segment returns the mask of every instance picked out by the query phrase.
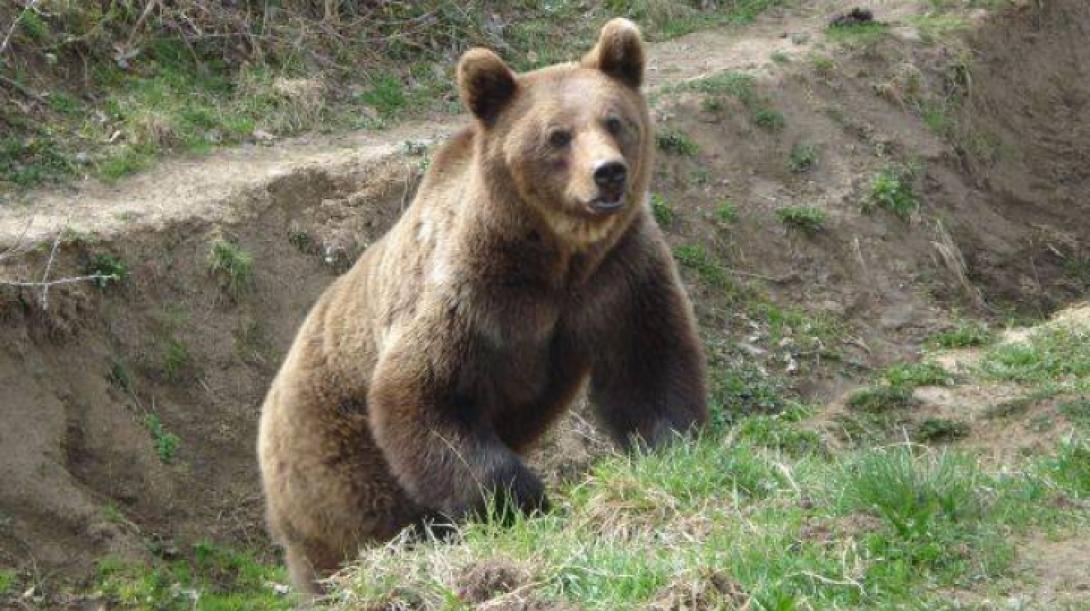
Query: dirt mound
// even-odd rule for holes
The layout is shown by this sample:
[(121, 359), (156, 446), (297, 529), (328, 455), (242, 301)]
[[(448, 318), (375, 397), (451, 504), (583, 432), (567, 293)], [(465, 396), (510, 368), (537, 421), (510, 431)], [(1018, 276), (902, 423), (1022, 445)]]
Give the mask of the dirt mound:
[[(928, 43), (909, 9), (874, 14), (889, 29), (877, 40), (826, 40), (826, 14), (810, 7), (762, 20), (747, 31), (704, 32), (654, 47), (652, 63), (659, 124), (664, 136), (653, 202), (689, 281), (718, 375), (734, 366), (783, 374), (802, 395), (820, 400), (835, 395), (868, 368), (916, 355), (923, 338), (952, 318), (955, 308), (988, 315), (1007, 306), (1038, 312), (1069, 301), (1090, 287), (1090, 205), (1079, 195), (1089, 192), (1090, 50), (1085, 45), (1090, 9), (1082, 0), (1058, 0), (988, 16), (963, 15), (971, 34)], [(398, 217), (427, 158), (419, 144), (449, 132), (451, 126), (423, 124), (390, 132), (241, 149), (161, 166), (118, 187), (95, 185), (33, 194), (33, 204), (0, 210), (0, 250), (16, 243), (33, 217), (25, 242), (38, 247), (0, 262), (3, 277), (36, 278), (44, 267), (52, 234), (68, 221), (70, 232), (59, 253), (58, 274), (121, 266), (124, 282), (56, 289), (44, 311), (34, 289), (0, 289), (0, 417), (0, 565), (40, 572), (84, 575), (93, 561), (106, 553), (141, 554), (204, 538), (260, 545), (265, 541), (253, 444), (259, 402), (300, 320), (321, 290)], [(539, 457), (551, 474), (569, 478), (607, 448), (586, 421), (577, 416)], [(759, 405), (761, 393), (732, 378), (714, 380), (717, 390)], [(837, 334), (821, 334), (816, 321), (829, 321)]]

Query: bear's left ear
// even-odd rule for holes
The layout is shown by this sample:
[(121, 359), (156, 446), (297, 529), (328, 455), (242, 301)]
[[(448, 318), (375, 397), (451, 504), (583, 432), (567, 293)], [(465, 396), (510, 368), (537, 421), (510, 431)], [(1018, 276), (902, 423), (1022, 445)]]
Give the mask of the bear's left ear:
[(643, 81), (646, 62), (646, 56), (644, 46), (639, 29), (632, 21), (622, 18), (614, 18), (605, 24), (601, 31), (599, 39), (595, 46), (581, 61), (582, 66), (588, 68), (596, 68), (634, 88), (639, 88)]
[(466, 52), (459, 61), (457, 72), (461, 98), (466, 107), (479, 119), (487, 125), (492, 125), (502, 109), (514, 96), (517, 86), (514, 74), (494, 52), (481, 48), (475, 48)]

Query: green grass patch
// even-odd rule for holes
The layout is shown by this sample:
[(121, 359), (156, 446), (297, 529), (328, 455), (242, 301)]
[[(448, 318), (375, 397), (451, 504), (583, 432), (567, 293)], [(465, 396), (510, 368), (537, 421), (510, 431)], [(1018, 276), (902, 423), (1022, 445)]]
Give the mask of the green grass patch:
[(753, 113), (753, 122), (759, 127), (768, 131), (781, 131), (785, 126), (786, 120), (783, 114), (779, 110), (768, 108), (760, 108)]
[(912, 406), (913, 402), (910, 390), (903, 387), (898, 387), (877, 385), (857, 390), (852, 393), (847, 400), (847, 405), (852, 409), (870, 413), (880, 413)]
[(84, 270), (87, 275), (99, 275), (94, 281), (98, 287), (103, 289), (110, 285), (124, 282), (128, 276), (128, 268), (118, 257), (108, 254), (98, 254), (91, 258)]
[(740, 100), (744, 104), (748, 105), (756, 101), (755, 85), (756, 81), (755, 77), (749, 74), (735, 71), (727, 71), (688, 82), (679, 88), (708, 94), (723, 94), (732, 96)]
[(954, 377), (939, 364), (929, 361), (922, 361), (915, 363), (901, 363), (890, 366), (881, 374), (884, 381), (892, 387), (911, 389), (923, 386), (950, 386), (955, 382)]
[(874, 22), (845, 25), (831, 25), (825, 29), (826, 37), (831, 41), (856, 46), (864, 46), (872, 44), (884, 38), (889, 32), (889, 26), (883, 23)]
[(715, 287), (728, 287), (732, 286), (731, 280), (727, 271), (702, 245), (691, 244), (689, 245), (680, 245), (674, 249), (674, 256), (682, 266), (694, 270), (704, 282)]
[(697, 154), (699, 150), (698, 146), (689, 135), (675, 128), (668, 128), (660, 131), (656, 136), (657, 145), (659, 149), (668, 154), (683, 156), (693, 156)]
[(125, 562), (115, 557), (107, 557), (98, 563), (95, 586), (108, 601), (123, 608), (175, 610), (197, 609), (203, 611), (241, 611), (247, 609), (287, 610), (297, 608), (298, 603), (293, 596), (279, 594), (274, 589), (275, 584), (284, 584), (286, 580), (283, 569), (261, 563), (253, 555), (203, 541), (193, 546), (184, 560), (158, 560), (148, 563)]
[(816, 166), (818, 159), (818, 152), (816, 147), (810, 144), (804, 143), (798, 143), (792, 149), (789, 157), (788, 164), (789, 169), (795, 173), (801, 173), (806, 172), (812, 169)]
[(674, 210), (671, 205), (662, 195), (656, 193), (651, 195), (651, 204), (653, 215), (660, 226), (667, 227), (673, 223), (675, 216)]
[(979, 365), (979, 372), (988, 379), (1020, 383), (1044, 390), (1082, 392), (1090, 388), (1090, 335), (1084, 330), (1059, 324), (1050, 324), (1039, 328), (1024, 341), (1009, 342), (994, 346), (987, 351)]
[(7, 596), (13, 592), (18, 582), (18, 575), (14, 570), (6, 569), (0, 569), (0, 597)]
[(251, 254), (244, 250), (238, 245), (225, 240), (215, 240), (210, 247), (208, 263), (210, 272), (220, 278), (223, 287), (231, 297), (236, 300), (253, 289), (253, 258)]
[(717, 220), (723, 223), (730, 224), (736, 222), (738, 219), (738, 213), (737, 206), (730, 200), (722, 200), (716, 207), (714, 213)]
[(873, 178), (868, 202), (864, 206), (864, 210), (869, 210), (875, 207), (887, 210), (906, 222), (919, 207), (919, 203), (912, 186), (912, 173), (906, 169), (891, 166), (882, 170)]
[[(794, 609), (799, 608), (929, 608), (945, 601), (951, 588), (984, 583), (1006, 574), (1013, 560), (1012, 527), (1022, 532), (1036, 524), (1078, 524), (1076, 511), (1042, 506), (1052, 486), (1077, 489), (1067, 468), (1058, 480), (1048, 466), (998, 475), (986, 471), (969, 455), (918, 451), (904, 447), (869, 449), (838, 455), (812, 450), (806, 437), (792, 437), (786, 432), (798, 424), (789, 418), (754, 417), (740, 419), (733, 428), (639, 456), (609, 456), (597, 464), (581, 481), (554, 491), (558, 510), (544, 517), (517, 520), (509, 527), (476, 522), (463, 526), (458, 543), (427, 542), (364, 550), (357, 564), (336, 583), (337, 604), (349, 609), (372, 605), (447, 608), (485, 604), (503, 594), (495, 591), (468, 602), (466, 576), (497, 565), (518, 576), (509, 590), (517, 588), (519, 597), (544, 608), (564, 606), (591, 609), (694, 608), (692, 591), (717, 602), (712, 608)], [(668, 606), (681, 600), (690, 606)]]
[(1062, 402), (1057, 408), (1069, 421), (1085, 433), (1090, 433), (1090, 397), (1079, 397), (1079, 398)]
[(144, 423), (146, 427), (151, 435), (156, 453), (163, 463), (170, 463), (174, 458), (180, 445), (180, 438), (166, 430), (161, 420), (157, 414), (150, 413), (145, 416)]
[(827, 76), (833, 73), (836, 69), (836, 62), (830, 57), (812, 52), (808, 57), (809, 65), (820, 75)]
[(827, 217), (824, 211), (815, 207), (809, 206), (793, 206), (789, 207), (781, 208), (776, 211), (777, 217), (786, 227), (809, 234), (813, 234), (823, 229)]
[(922, 421), (916, 428), (913, 434), (913, 440), (924, 443), (948, 442), (967, 437), (970, 432), (970, 425), (965, 422), (941, 418), (929, 418)]
[(163, 356), (162, 370), (167, 380), (176, 382), (181, 380), (186, 372), (193, 367), (193, 362), (188, 347), (182, 340), (173, 337), (167, 340)]
[(960, 321), (952, 328), (936, 333), (927, 340), (927, 345), (937, 348), (953, 349), (985, 346), (995, 341), (995, 333), (984, 323), (973, 321)]

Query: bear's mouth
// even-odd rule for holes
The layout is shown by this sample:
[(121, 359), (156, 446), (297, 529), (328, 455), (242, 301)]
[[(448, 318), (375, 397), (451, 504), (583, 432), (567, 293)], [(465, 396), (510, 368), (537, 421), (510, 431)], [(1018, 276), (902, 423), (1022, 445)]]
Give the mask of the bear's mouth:
[(587, 202), (587, 207), (594, 213), (598, 215), (609, 215), (620, 211), (624, 206), (624, 200), (623, 196), (619, 195), (614, 197), (600, 196), (593, 199)]

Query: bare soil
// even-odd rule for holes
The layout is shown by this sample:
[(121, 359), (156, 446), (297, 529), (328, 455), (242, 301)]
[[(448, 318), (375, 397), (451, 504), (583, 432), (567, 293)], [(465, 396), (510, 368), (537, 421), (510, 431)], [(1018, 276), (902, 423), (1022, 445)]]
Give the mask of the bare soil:
[[(735, 280), (767, 295), (776, 304), (834, 318), (846, 328), (834, 362), (815, 354), (790, 354), (803, 362), (794, 389), (817, 402), (835, 397), (870, 368), (917, 356), (922, 340), (960, 314), (992, 318), (1010, 310), (1041, 315), (1086, 294), (1090, 273), (1077, 273), (1090, 257), (1090, 45), (1090, 6), (1082, 0), (1056, 0), (992, 13), (966, 12), (967, 33), (928, 43), (907, 17), (924, 13), (927, 2), (886, 2), (874, 12), (892, 27), (888, 35), (871, 44), (840, 47), (824, 39), (825, 21), (840, 2), (804, 2), (803, 7), (769, 14), (748, 28), (699, 33), (653, 46), (651, 83), (660, 127), (685, 131), (700, 147), (695, 157), (661, 154), (655, 187), (676, 213), (666, 232), (674, 245), (702, 244)], [(86, 284), (55, 288), (45, 311), (33, 289), (0, 288), (0, 564), (33, 574), (39, 583), (84, 576), (104, 554), (142, 555), (205, 538), (253, 547), (266, 545), (253, 446), (260, 400), (300, 321), (321, 290), (394, 221), (412, 194), (422, 158), (404, 142), (429, 143), (455, 130), (458, 124), (409, 124), (389, 131), (307, 138), (170, 161), (116, 186), (89, 183), (31, 193), (21, 203), (0, 209), (0, 249), (30, 244), (30, 251), (0, 260), (0, 278), (39, 278), (54, 234), (67, 225), (69, 234), (58, 254), (57, 274), (82, 273), (95, 255), (110, 254), (127, 264), (128, 279), (101, 290)], [(686, 272), (708, 344), (731, 347), (761, 334), (745, 310), (721, 287)], [(708, 110), (703, 94), (665, 89), (728, 69), (754, 74), (756, 96), (783, 115), (782, 129), (756, 126), (751, 109), (727, 96), (718, 110)], [(576, 414), (535, 459), (553, 477), (572, 477), (608, 447), (585, 418)], [(905, 221), (884, 210), (864, 211), (874, 174), (893, 163), (919, 165), (913, 184), (922, 206)], [(254, 256), (254, 286), (235, 298), (208, 269), (209, 245), (226, 238)], [(786, 229), (775, 212), (783, 206), (814, 205), (828, 215), (823, 228), (812, 234)], [(936, 135), (922, 121), (911, 99), (950, 100), (950, 132)], [(146, 422), (151, 413), (180, 441), (176, 453), (164, 462)], [(747, 357), (761, 367), (791, 375), (778, 344)], [(793, 148), (802, 143), (818, 151), (814, 168), (796, 173), (787, 164)], [(715, 210), (726, 199), (737, 205), (738, 221), (720, 221)], [(693, 599), (735, 596), (713, 581)], [(815, 69), (814, 54), (832, 58), (834, 70)], [(690, 596), (666, 592), (666, 607)]]

